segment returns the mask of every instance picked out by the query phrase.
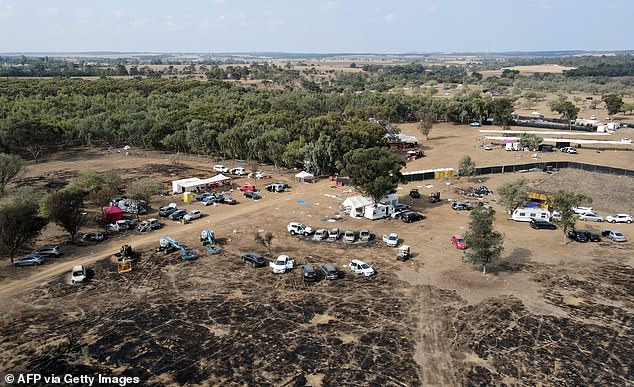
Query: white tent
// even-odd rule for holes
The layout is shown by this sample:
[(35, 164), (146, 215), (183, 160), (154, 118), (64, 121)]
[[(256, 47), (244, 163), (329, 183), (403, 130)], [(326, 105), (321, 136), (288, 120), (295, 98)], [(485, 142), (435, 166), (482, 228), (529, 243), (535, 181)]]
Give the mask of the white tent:
[(373, 205), (373, 202), (369, 199), (361, 195), (350, 197), (346, 199), (342, 202), (342, 206), (343, 206), (348, 210), (351, 217), (355, 218), (364, 216), (365, 207)]
[(230, 183), (231, 179), (222, 174), (220, 174), (211, 178), (203, 179), (197, 178), (193, 178), (178, 180), (172, 182), (173, 189), (173, 193), (181, 193), (187, 191), (196, 191), (197, 188), (201, 187), (214, 186), (219, 185), (225, 183)]
[(314, 179), (314, 175), (309, 173), (305, 171), (303, 171), (295, 175), (295, 179), (298, 181), (305, 182), (306, 180), (310, 180)]

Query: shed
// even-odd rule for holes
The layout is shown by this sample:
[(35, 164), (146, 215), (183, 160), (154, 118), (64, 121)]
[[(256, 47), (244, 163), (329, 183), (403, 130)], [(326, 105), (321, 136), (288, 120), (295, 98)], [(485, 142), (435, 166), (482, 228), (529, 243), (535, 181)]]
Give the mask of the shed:
[(301, 171), (301, 172), (295, 175), (295, 180), (298, 181), (304, 182), (308, 181), (312, 181), (314, 179), (314, 175), (305, 171)]
[(119, 207), (115, 206), (112, 206), (108, 207), (103, 207), (104, 221), (105, 223), (110, 224), (114, 223), (118, 220), (122, 220), (123, 218), (123, 212)]

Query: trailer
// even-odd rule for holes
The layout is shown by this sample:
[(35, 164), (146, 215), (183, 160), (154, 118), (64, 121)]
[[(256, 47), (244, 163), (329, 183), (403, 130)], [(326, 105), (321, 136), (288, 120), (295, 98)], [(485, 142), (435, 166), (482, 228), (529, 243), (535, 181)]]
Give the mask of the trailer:
[(512, 220), (522, 222), (529, 222), (534, 219), (538, 219), (548, 221), (550, 221), (551, 217), (551, 213), (546, 209), (537, 207), (532, 208), (521, 207), (523, 208), (518, 208), (513, 211), (511, 217)]

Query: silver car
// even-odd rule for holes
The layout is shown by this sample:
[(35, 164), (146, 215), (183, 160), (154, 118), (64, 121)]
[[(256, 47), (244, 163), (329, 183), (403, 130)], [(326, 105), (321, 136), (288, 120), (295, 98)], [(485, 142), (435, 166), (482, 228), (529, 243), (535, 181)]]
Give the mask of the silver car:
[(41, 255), (36, 253), (32, 253), (28, 255), (20, 258), (14, 261), (14, 266), (16, 267), (27, 266), (38, 266), (44, 263), (45, 258)]
[(33, 252), (33, 253), (41, 255), (45, 257), (53, 257), (57, 258), (61, 256), (63, 254), (59, 246), (55, 245), (46, 245), (39, 249)]

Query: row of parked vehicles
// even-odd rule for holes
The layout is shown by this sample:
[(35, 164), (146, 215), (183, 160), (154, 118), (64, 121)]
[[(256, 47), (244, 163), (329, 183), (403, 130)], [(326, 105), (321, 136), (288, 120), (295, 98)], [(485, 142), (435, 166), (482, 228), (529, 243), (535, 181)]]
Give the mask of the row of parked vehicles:
[(567, 236), (572, 240), (579, 242), (597, 242), (601, 241), (601, 238), (604, 237), (612, 240), (616, 242), (625, 242), (628, 240), (622, 232), (615, 230), (603, 230), (601, 233), (593, 231), (589, 231), (577, 230), (573, 229), (568, 231)]
[(64, 254), (58, 245), (45, 245), (45, 246), (26, 255), (14, 260), (14, 267), (31, 266), (38, 266), (43, 264), (46, 258), (59, 258)]
[(256, 171), (248, 173), (244, 167), (239, 167), (229, 168), (221, 164), (213, 165), (213, 171), (221, 173), (229, 173), (238, 176), (247, 176), (250, 178), (261, 179), (270, 177), (262, 172)]
[[(335, 280), (341, 277), (339, 270), (332, 264), (326, 263), (318, 265), (306, 264), (300, 266), (302, 278), (305, 284), (316, 282), (322, 278), (326, 280)], [(268, 262), (268, 266), (272, 268), (273, 273), (280, 274), (288, 272), (295, 267), (295, 261), (287, 255), (279, 255), (276, 260), (272, 262)], [(348, 267), (351, 272), (368, 277), (376, 274), (374, 268), (370, 265), (360, 260), (351, 260)], [(267, 266), (267, 260), (261, 254), (254, 252), (246, 252), (241, 257), (242, 262), (248, 264), (254, 268)]]
[(312, 235), (312, 239), (318, 241), (326, 240), (335, 241), (342, 239), (347, 243), (353, 243), (359, 240), (363, 242), (367, 242), (371, 240), (372, 236), (368, 228), (361, 229), (358, 233), (352, 230), (346, 230), (341, 232), (339, 228), (321, 229), (314, 230), (310, 227), (298, 222), (290, 222), (287, 226), (287, 231), (292, 235), (302, 235), (307, 237)]
[(182, 209), (178, 209), (175, 203), (170, 204), (170, 205), (159, 208), (159, 217), (166, 217), (170, 220), (175, 221), (183, 221), (188, 222), (200, 218), (205, 215), (202, 211), (198, 210), (193, 210), (189, 211)]

